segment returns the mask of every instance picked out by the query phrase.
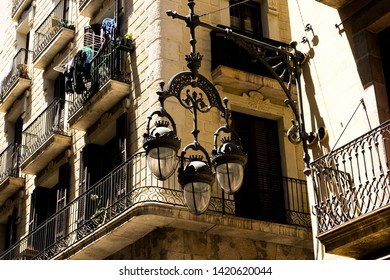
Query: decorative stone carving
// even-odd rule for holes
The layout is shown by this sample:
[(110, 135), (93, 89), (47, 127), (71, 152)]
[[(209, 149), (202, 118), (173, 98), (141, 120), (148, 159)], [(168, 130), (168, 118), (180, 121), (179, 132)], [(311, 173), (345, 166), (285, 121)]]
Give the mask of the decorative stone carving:
[(253, 109), (262, 111), (266, 110), (270, 103), (270, 101), (269, 99), (265, 99), (263, 95), (259, 92), (255, 91), (251, 91), (247, 93), (245, 93), (241, 96), (246, 100), (246, 104)]

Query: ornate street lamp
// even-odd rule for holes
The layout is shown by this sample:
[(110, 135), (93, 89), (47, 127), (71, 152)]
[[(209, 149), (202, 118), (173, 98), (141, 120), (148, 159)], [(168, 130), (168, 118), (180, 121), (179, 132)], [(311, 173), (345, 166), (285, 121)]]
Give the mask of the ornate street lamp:
[[(310, 134), (306, 132), (305, 127), (302, 99), (301, 83), (300, 79), (301, 73), (301, 63), (305, 60), (305, 55), (300, 52), (296, 49), (297, 43), (292, 41), (289, 45), (274, 46), (269, 44), (234, 32), (228, 28), (223, 28), (211, 25), (200, 21), (199, 16), (194, 13), (195, 0), (188, 0), (188, 5), (191, 13), (187, 16), (178, 15), (175, 11), (167, 11), (167, 15), (184, 21), (191, 31), (191, 39), (190, 43), (194, 45), (194, 33), (195, 27), (200, 26), (216, 32), (224, 36), (228, 39), (233, 41), (248, 52), (252, 57), (262, 63), (268, 70), (279, 84), (286, 97), (285, 103), (291, 108), (294, 115), (291, 128), (288, 130), (287, 135), (290, 142), (294, 144), (302, 143), (303, 149), (303, 160), (305, 164), (304, 172), (307, 176), (311, 174), (310, 163), (310, 157), (307, 146), (310, 139)], [(298, 101), (292, 99), (292, 84), (296, 85)], [(286, 79), (289, 82), (285, 83)]]
[[(191, 54), (186, 56), (187, 65), (190, 70), (178, 73), (170, 79), (166, 90), (164, 90), (164, 82), (160, 83), (161, 91), (156, 92), (159, 96), (160, 108), (149, 116), (143, 145), (147, 155), (148, 166), (154, 176), (160, 180), (164, 180), (171, 176), (179, 161), (178, 179), (183, 191), (185, 203), (191, 212), (198, 215), (204, 213), (208, 207), (211, 196), (211, 190), (216, 178), (222, 189), (229, 194), (233, 194), (241, 187), (244, 174), (243, 170), (247, 160), (247, 156), (241, 146), (241, 142), (239, 138), (229, 125), (230, 112), (227, 105), (229, 100), (221, 101), (218, 91), (212, 83), (198, 72), (201, 64), (202, 56), (196, 52), (195, 28), (197, 24), (191, 18), (195, 15), (193, 9), (195, 5), (193, 1), (189, 1), (190, 14), (186, 20), (187, 25), (190, 29)], [(193, 113), (193, 133), (194, 141), (185, 147), (177, 160), (177, 153), (180, 147), (181, 141), (177, 136), (176, 125), (172, 117), (164, 108), (164, 101), (170, 97), (176, 97), (181, 105)], [(211, 157), (198, 140), (198, 113), (208, 113), (212, 108), (217, 108), (225, 120), (225, 125), (217, 129), (214, 135), (214, 146)], [(230, 135), (221, 139), (222, 144), (218, 146), (219, 133)], [(157, 116), (161, 119), (151, 127), (153, 116)]]
[[(160, 103), (160, 108), (152, 113), (148, 118), (147, 126), (143, 145), (147, 155), (148, 166), (154, 176), (160, 180), (165, 180), (171, 176), (179, 163), (178, 180), (183, 189), (185, 203), (191, 212), (200, 215), (207, 209), (211, 196), (211, 188), (215, 181), (215, 172), (219, 184), (229, 194), (236, 192), (240, 187), (243, 181), (244, 167), (247, 161), (247, 156), (241, 146), (241, 141), (229, 125), (230, 112), (227, 106), (228, 100), (224, 99), (223, 105), (218, 92), (211, 82), (197, 72), (198, 67), (192, 67), (190, 71), (181, 72), (172, 77), (164, 91), (164, 83), (160, 82), (161, 90), (157, 92)], [(177, 136), (176, 127), (174, 120), (164, 107), (164, 101), (172, 96), (177, 98), (182, 106), (193, 113), (193, 122), (194, 128), (192, 132), (194, 141), (186, 146), (177, 158), (177, 153), (180, 147), (181, 141)], [(214, 133), (214, 146), (211, 157), (198, 140), (198, 113), (208, 113), (213, 108), (218, 108), (226, 123)], [(186, 57), (188, 65), (200, 65), (201, 56), (192, 54)], [(221, 140), (222, 144), (218, 146), (218, 139), (221, 132), (232, 135)], [(152, 121), (154, 116), (160, 117), (151, 128)]]
[[(185, 21), (186, 25), (190, 30), (191, 53), (185, 57), (189, 71), (180, 72), (170, 79), (166, 90), (164, 90), (164, 83), (160, 82), (161, 90), (157, 92), (159, 97), (160, 107), (149, 116), (143, 145), (147, 155), (149, 168), (155, 177), (160, 180), (164, 180), (171, 176), (179, 163), (178, 179), (183, 191), (185, 202), (190, 211), (195, 214), (201, 214), (207, 209), (211, 195), (211, 188), (215, 181), (215, 177), (223, 190), (228, 194), (232, 194), (239, 190), (242, 184), (247, 156), (242, 147), (240, 138), (229, 125), (230, 113), (227, 105), (228, 101), (225, 97), (223, 105), (218, 92), (213, 84), (198, 72), (201, 64), (202, 56), (196, 50), (195, 27), (200, 26), (219, 32), (245, 49), (255, 58), (265, 65), (279, 83), (287, 97), (285, 101), (291, 108), (295, 117), (288, 132), (288, 137), (291, 142), (297, 144), (302, 142), (304, 152), (305, 174), (310, 175), (309, 165), (310, 161), (306, 143), (308, 135), (305, 130), (302, 106), (300, 77), (301, 73), (300, 65), (304, 58), (303, 54), (296, 50), (296, 42), (286, 46), (276, 47), (233, 32), (229, 29), (224, 29), (201, 22), (198, 15), (194, 13), (195, 0), (188, 0), (189, 16), (183, 16), (171, 11), (167, 11), (167, 15)], [(170, 97), (176, 97), (181, 105), (192, 112), (194, 128), (192, 132), (195, 141), (185, 147), (178, 158), (177, 157), (181, 142), (177, 135), (175, 122), (168, 112), (164, 109), (164, 101)], [(198, 141), (198, 113), (208, 113), (212, 108), (217, 108), (225, 120), (225, 125), (217, 129), (214, 135), (214, 147), (210, 156)], [(298, 109), (291, 95), (291, 87), (294, 82), (297, 86), (298, 98)], [(221, 139), (221, 145), (218, 147), (218, 139), (221, 132), (230, 135)], [(152, 118), (156, 115), (161, 119), (151, 127)], [(288, 76), (288, 84), (283, 83)], [(191, 156), (186, 154), (192, 150)], [(272, 58), (268, 53), (272, 52)]]

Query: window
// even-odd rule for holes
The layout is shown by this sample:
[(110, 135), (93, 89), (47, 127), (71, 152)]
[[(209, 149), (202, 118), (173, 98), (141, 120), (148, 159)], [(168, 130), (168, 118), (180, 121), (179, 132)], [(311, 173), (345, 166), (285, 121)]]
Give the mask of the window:
[[(64, 164), (59, 168), (58, 183), (51, 188), (41, 187), (36, 187), (31, 195), (30, 218), (29, 231), (31, 232), (47, 221), (51, 216), (65, 207), (69, 199), (68, 197), (69, 189), (69, 179), (70, 175), (69, 168), (70, 168), (68, 164)], [(36, 250), (41, 250), (48, 247), (56, 241), (65, 236), (66, 232), (67, 216), (65, 212), (60, 215), (57, 215), (48, 222), (48, 228), (44, 227), (39, 230), (34, 232), (33, 236), (29, 240), (29, 245)], [(55, 230), (51, 230), (53, 226)]]
[(278, 136), (278, 129), (276, 121), (261, 118), (235, 112), (232, 112), (233, 127), (241, 138), (243, 147), (248, 154), (248, 161), (245, 169), (243, 187), (235, 194), (236, 214), (243, 217), (282, 223), (285, 221), (285, 214), (280, 151)]
[(65, 86), (64, 88), (65, 82), (65, 75), (61, 73), (57, 76), (57, 77), (54, 83), (54, 99), (59, 98), (57, 99), (65, 100)]
[[(100, 145), (92, 143), (86, 145), (81, 152), (80, 180), (79, 191), (82, 194), (92, 187), (100, 180), (112, 171), (126, 159), (126, 126), (127, 114), (125, 113), (120, 116), (116, 121), (116, 135), (103, 145)], [(107, 186), (103, 184), (99, 185), (93, 192), (89, 194), (98, 196), (98, 200), (101, 206), (106, 206), (110, 196), (111, 203), (120, 197), (126, 195), (126, 186), (124, 177), (127, 175), (122, 173), (121, 177), (115, 177), (114, 184), (115, 189), (107, 189)], [(91, 195), (83, 198), (80, 202), (78, 217), (78, 223), (80, 226), (94, 214), (97, 205), (96, 201), (92, 201)], [(112, 195), (108, 192), (111, 192), (114, 191)]]
[(231, 28), (236, 31), (240, 31), (258, 36), (262, 36), (262, 32), (260, 6), (258, 2), (251, 1), (240, 4), (237, 4), (242, 0), (231, 0), (230, 3), (231, 8), (230, 9), (230, 14)]
[(17, 231), (17, 222), (19, 218), (18, 215), (18, 210), (16, 206), (14, 206), (12, 211), (10, 215), (8, 216), (5, 228), (5, 236), (4, 251), (6, 250), (16, 243), (17, 239), (16, 233)]

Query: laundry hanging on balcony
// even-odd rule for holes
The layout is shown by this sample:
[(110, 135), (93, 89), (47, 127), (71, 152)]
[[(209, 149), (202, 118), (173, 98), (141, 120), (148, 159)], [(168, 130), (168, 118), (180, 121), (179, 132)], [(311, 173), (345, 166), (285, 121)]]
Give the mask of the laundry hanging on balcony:
[(105, 18), (102, 22), (100, 33), (101, 43), (101, 47), (103, 48), (110, 40), (114, 40), (116, 38), (116, 34), (117, 28), (116, 18), (115, 17), (113, 18)]
[(85, 83), (91, 79), (91, 62), (94, 56), (94, 51), (89, 46), (84, 46), (77, 52), (73, 59), (69, 61), (67, 65), (64, 73), (65, 77), (65, 93), (75, 93), (82, 94), (86, 89)]
[[(95, 57), (102, 47), (101, 46), (101, 42), (100, 35), (96, 34), (92, 32), (86, 32), (84, 35), (83, 42), (83, 46), (78, 48), (75, 48), (68, 53), (57, 66), (56, 65), (53, 69), (64, 74), (65, 72), (73, 62), (73, 60), (76, 55), (79, 51), (81, 49), (84, 47), (88, 47), (93, 50), (93, 54), (92, 57)], [(100, 24), (99, 27), (100, 29)]]

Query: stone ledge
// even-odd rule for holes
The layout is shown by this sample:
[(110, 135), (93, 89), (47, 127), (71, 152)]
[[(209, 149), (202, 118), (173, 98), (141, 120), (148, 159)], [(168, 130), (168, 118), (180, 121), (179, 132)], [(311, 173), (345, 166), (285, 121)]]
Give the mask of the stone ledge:
[(364, 258), (368, 255), (384, 248), (388, 247), (390, 238), (390, 205), (386, 206), (347, 222), (333, 229), (319, 235), (317, 237), (325, 247), (327, 253), (330, 253), (340, 255), (357, 259)]
[(125, 247), (134, 243), (149, 233), (158, 228), (168, 227), (209, 234), (243, 238), (292, 246), (312, 250), (312, 238), (311, 229), (297, 226), (285, 225), (262, 221), (252, 220), (239, 217), (217, 214), (206, 212), (205, 214), (198, 216), (193, 215), (186, 209), (182, 207), (161, 205), (155, 203), (151, 204), (141, 204), (127, 211), (100, 228), (80, 242), (73, 245), (55, 259), (103, 259), (120, 250)]

